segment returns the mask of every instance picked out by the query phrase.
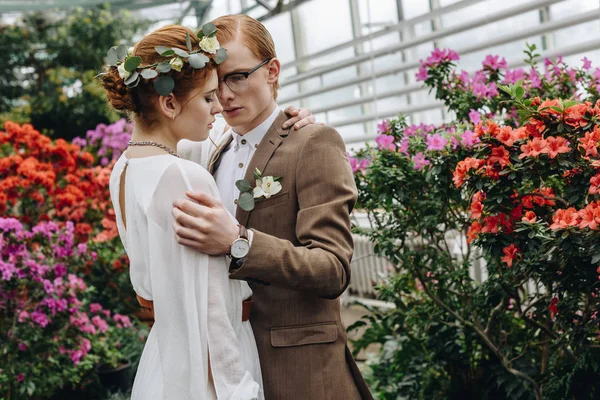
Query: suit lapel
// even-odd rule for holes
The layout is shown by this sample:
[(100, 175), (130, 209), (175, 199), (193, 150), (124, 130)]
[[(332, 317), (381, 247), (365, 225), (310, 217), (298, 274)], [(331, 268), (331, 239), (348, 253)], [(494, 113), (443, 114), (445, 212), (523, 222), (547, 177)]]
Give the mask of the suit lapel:
[[(264, 173), (265, 167), (283, 140), (289, 133), (289, 129), (283, 130), (281, 127), (288, 118), (284, 112), (280, 112), (280, 113), (263, 138), (255, 152), (249, 164), (244, 177), (247, 180), (254, 186), (255, 182), (253, 172), (257, 169)], [(246, 226), (251, 212), (245, 211), (239, 207), (236, 208), (236, 220), (242, 225)]]
[(208, 165), (208, 170), (211, 175), (215, 175), (214, 174), (220, 163), (222, 154), (224, 149), (232, 142), (233, 138), (232, 134), (228, 133), (221, 143), (221, 144), (213, 154)]

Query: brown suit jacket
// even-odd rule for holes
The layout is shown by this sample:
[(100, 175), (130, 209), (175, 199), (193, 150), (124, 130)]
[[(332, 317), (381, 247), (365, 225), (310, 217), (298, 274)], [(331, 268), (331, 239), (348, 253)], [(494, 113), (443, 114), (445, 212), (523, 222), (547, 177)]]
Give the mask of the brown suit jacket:
[[(231, 263), (230, 278), (248, 281), (253, 292), (254, 305), (250, 319), (256, 339), (261, 362), (266, 400), (340, 400), (373, 399), (347, 347), (345, 329), (341, 321), (339, 297), (348, 285), (350, 277), (350, 262), (353, 252), (349, 215), (356, 201), (357, 193), (343, 140), (334, 128), (326, 126), (310, 125), (298, 131), (280, 130), (286, 116), (282, 111), (258, 147), (244, 177), (254, 184), (252, 173), (257, 168), (266, 176), (280, 176), (283, 189), (277, 195), (257, 203), (250, 213), (238, 208), (236, 216), (238, 221), (255, 232), (250, 252), (243, 262)], [(212, 169), (218, 167), (220, 155), (218, 150), (211, 163)]]

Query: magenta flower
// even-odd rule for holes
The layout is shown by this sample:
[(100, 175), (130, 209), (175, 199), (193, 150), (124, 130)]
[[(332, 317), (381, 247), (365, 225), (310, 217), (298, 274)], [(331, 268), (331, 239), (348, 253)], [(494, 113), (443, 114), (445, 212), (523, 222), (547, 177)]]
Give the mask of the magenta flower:
[(507, 70), (505, 74), (505, 77), (503, 82), (506, 84), (514, 84), (520, 80), (524, 80), (526, 77), (525, 69), (524, 71), (521, 67), (516, 69), (511, 71), (512, 70)]
[(113, 318), (119, 328), (127, 328), (132, 326), (131, 319), (127, 316), (119, 314), (115, 314)]
[(20, 383), (24, 381), (24, 377), (23, 373), (19, 373), (17, 377), (17, 381)]
[(18, 322), (21, 323), (25, 322), (30, 316), (30, 314), (26, 311), (24, 310), (20, 312), (18, 318)]
[(494, 56), (490, 54), (491, 55), (487, 55), (482, 64), (484, 68), (488, 68), (492, 70), (498, 70), (507, 68), (507, 63), (505, 59), (504, 58), (500, 58), (498, 55)]
[(467, 130), (461, 134), (461, 145), (464, 147), (469, 148), (471, 147), (480, 141), (480, 140), (475, 133), (469, 130)]
[(108, 329), (108, 325), (106, 321), (104, 320), (99, 316), (94, 316), (92, 319), (92, 323), (103, 333), (107, 331)]
[(378, 133), (385, 133), (389, 131), (391, 127), (391, 125), (389, 121), (388, 120), (384, 120), (379, 124), (377, 126)]
[(406, 137), (402, 139), (400, 143), (399, 150), (402, 153), (408, 156), (409, 155), (408, 151), (409, 147), (409, 139), (410, 138)]
[(460, 57), (456, 51), (448, 49), (442, 49), (436, 48), (431, 54), (425, 61), (426, 62), (421, 61), (421, 64), (426, 67), (429, 66), (435, 66), (443, 62), (446, 62), (459, 60)]
[(412, 160), (414, 164), (414, 169), (417, 170), (421, 170), (425, 168), (425, 166), (429, 165), (431, 161), (427, 160), (424, 155), (421, 151), (414, 156)]
[(474, 124), (477, 124), (481, 122), (481, 115), (477, 110), (471, 109), (470, 110), (469, 117), (470, 121)]
[(98, 303), (94, 303), (90, 304), (90, 312), (92, 313), (96, 313), (102, 310), (104, 308)]
[(44, 328), (48, 325), (50, 321), (49, 320), (45, 314), (38, 311), (35, 311), (31, 313), (31, 317), (32, 321)]
[(448, 144), (448, 140), (443, 137), (442, 135), (438, 134), (428, 136), (426, 141), (427, 145), (427, 151), (439, 151), (444, 150), (445, 146)]
[(379, 134), (375, 140), (378, 145), (379, 149), (384, 150), (388, 150), (393, 151), (396, 149), (396, 145), (394, 144), (395, 138), (389, 135)]
[(27, 350), (27, 348), (26, 344), (22, 343), (19, 343), (18, 347), (19, 351), (23, 352)]
[(538, 73), (537, 72), (537, 71), (533, 66), (530, 73), (529, 74), (529, 79), (531, 83), (531, 88), (540, 88), (542, 87), (542, 83)]
[(428, 72), (426, 67), (422, 66), (418, 69), (418, 71), (415, 75), (417, 81), (425, 81), (428, 77)]
[(7, 263), (1, 260), (0, 261), (0, 272), (2, 276), (2, 280), (7, 281), (11, 280), (13, 276), (17, 271), (17, 269), (14, 264), (10, 263)]
[(583, 66), (582, 68), (587, 71), (591, 68), (592, 62), (586, 57), (585, 56), (582, 60), (583, 62)]
[(74, 364), (74, 365), (78, 365), (83, 358), (84, 358), (84, 354), (82, 350), (76, 350), (71, 353), (70, 356), (71, 359)]
[(469, 85), (470, 81), (470, 77), (468, 72), (463, 70), (459, 76), (460, 81), (462, 82), (464, 86), (465, 86)]
[(57, 264), (54, 268), (54, 272), (56, 277), (62, 277), (66, 275), (67, 271), (67, 269), (65, 265), (63, 264)]

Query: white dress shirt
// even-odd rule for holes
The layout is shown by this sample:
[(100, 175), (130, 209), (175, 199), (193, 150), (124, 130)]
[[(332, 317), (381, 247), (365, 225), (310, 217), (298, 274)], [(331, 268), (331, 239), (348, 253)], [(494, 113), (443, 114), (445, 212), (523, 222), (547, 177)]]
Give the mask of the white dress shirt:
[[(224, 150), (218, 168), (214, 175), (224, 206), (234, 217), (236, 214), (237, 206), (237, 202), (240, 192), (235, 184), (237, 180), (244, 179), (249, 164), (258, 146), (281, 111), (277, 104), (269, 117), (259, 125), (244, 135), (239, 135), (233, 129), (229, 129), (233, 139), (229, 146)], [(252, 181), (250, 183), (253, 187), (256, 183)]]

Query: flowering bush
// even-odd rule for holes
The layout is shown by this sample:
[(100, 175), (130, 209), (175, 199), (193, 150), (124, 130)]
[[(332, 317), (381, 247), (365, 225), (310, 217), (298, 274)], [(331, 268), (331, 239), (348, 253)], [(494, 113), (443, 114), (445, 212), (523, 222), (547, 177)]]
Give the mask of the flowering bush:
[(54, 141), (37, 131), (30, 125), (18, 125), (11, 122), (5, 122), (5, 132), (0, 131), (0, 211), (3, 215), (17, 218), (23, 223), (31, 225), (41, 221), (73, 221), (75, 225), (75, 233), (79, 240), (93, 238), (97, 241), (107, 241), (117, 236), (115, 218), (111, 205), (108, 184), (111, 169), (91, 166), (94, 160), (92, 153), (80, 151), (79, 146), (70, 144), (61, 139)]
[[(126, 313), (137, 308), (125, 264), (127, 260), (119, 239), (109, 191), (109, 182), (111, 167), (94, 166), (94, 155), (83, 150), (76, 144), (70, 144), (61, 139), (54, 141), (37, 131), (30, 125), (20, 125), (7, 121), (4, 132), (0, 131), (0, 211), (4, 216), (16, 218), (27, 227), (42, 221), (53, 221), (61, 227), (67, 221), (73, 221), (76, 240), (83, 243), (90, 241), (89, 245), (99, 254), (96, 260), (88, 260), (82, 271), (88, 284), (98, 289), (92, 294), (94, 300), (117, 312)], [(88, 140), (95, 145), (100, 143), (96, 133), (91, 133)], [(112, 147), (106, 154), (114, 156), (118, 147)], [(109, 140), (107, 146), (116, 143)], [(107, 131), (115, 132), (114, 126)]]
[[(455, 73), (456, 52), (438, 49), (424, 62), (418, 74), (456, 116), (454, 124), (441, 126), (406, 126), (403, 118), (381, 123), (376, 149), (368, 148), (351, 160), (358, 184), (360, 204), (368, 214), (374, 229), (366, 232), (375, 243), (376, 252), (389, 258), (397, 273), (380, 287), (381, 298), (396, 304), (394, 311), (375, 311), (363, 337), (355, 343), (357, 351), (373, 342), (381, 342), (382, 350), (366, 376), (380, 398), (435, 398), (540, 399), (595, 399), (600, 392), (598, 376), (600, 340), (599, 320), (600, 252), (597, 233), (600, 220), (598, 146), (600, 142), (599, 69), (592, 71), (590, 61), (584, 58), (583, 69), (569, 68), (560, 58), (555, 62), (546, 59), (544, 73), (538, 72), (534, 46), (526, 51), (531, 70), (510, 70), (501, 57), (486, 56), (482, 71)], [(485, 258), (487, 279), (476, 281), (469, 270), (479, 254)]]
[(112, 162), (117, 160), (127, 147), (127, 144), (131, 137), (133, 130), (133, 123), (129, 123), (125, 119), (122, 119), (110, 125), (100, 124), (93, 130), (88, 130), (85, 139), (80, 137), (74, 138), (72, 143), (80, 146), (90, 153), (95, 155), (100, 158), (99, 162), (102, 166), (106, 166)]

